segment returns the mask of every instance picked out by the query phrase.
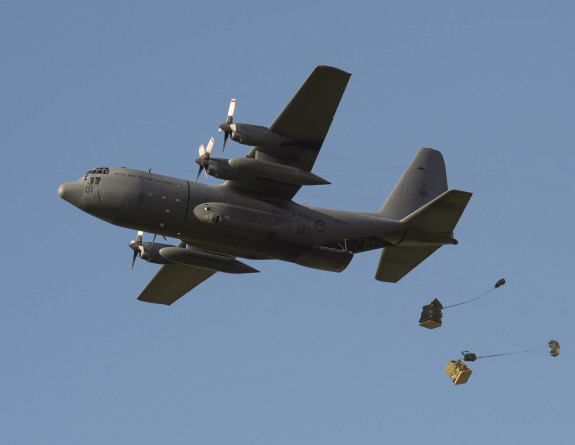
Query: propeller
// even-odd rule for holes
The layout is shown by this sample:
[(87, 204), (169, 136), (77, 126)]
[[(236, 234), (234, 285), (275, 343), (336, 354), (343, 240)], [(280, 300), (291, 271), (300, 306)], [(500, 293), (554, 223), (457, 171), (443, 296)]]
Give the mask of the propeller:
[(144, 232), (139, 230), (137, 235), (136, 240), (132, 240), (129, 244), (129, 246), (134, 252), (131, 268), (132, 270), (133, 268), (138, 255), (139, 253), (141, 257), (144, 253), (144, 250), (142, 242)]
[(203, 144), (199, 147), (199, 158), (194, 161), (199, 165), (199, 170), (196, 179), (196, 183), (203, 169), (205, 170), (206, 178), (207, 180), (207, 169), (209, 165), (209, 159), (214, 143), (213, 137), (211, 137), (206, 149)]
[(229, 106), (228, 115), (225, 123), (220, 125), (218, 132), (225, 131), (223, 147), (223, 152), (225, 149), (226, 143), (229, 136), (234, 129), (232, 128), (234, 109), (235, 111), (235, 104), (236, 100), (232, 98)]

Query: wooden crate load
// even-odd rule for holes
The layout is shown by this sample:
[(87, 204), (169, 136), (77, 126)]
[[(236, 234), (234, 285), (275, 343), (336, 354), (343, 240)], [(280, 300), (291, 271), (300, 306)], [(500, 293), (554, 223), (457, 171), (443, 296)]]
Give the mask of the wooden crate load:
[(419, 324), (421, 326), (429, 329), (433, 329), (441, 326), (442, 322), (442, 305), (436, 297), (429, 305), (422, 306), (422, 312), (420, 317)]
[(462, 384), (466, 383), (471, 375), (472, 371), (465, 363), (458, 359), (449, 361), (445, 369), (445, 373), (451, 378), (455, 385)]

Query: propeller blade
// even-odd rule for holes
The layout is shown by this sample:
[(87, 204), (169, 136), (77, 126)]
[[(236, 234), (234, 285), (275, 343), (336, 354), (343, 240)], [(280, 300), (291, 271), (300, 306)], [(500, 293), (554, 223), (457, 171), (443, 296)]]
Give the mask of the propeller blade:
[(222, 151), (225, 151), (225, 148), (228, 137), (229, 136), (229, 132), (226, 131), (225, 133), (223, 147)]
[(236, 100), (235, 99), (231, 99), (229, 108), (228, 112), (228, 116), (226, 122), (228, 124), (232, 123), (233, 121), (233, 116), (235, 109)]
[(206, 149), (205, 152), (206, 153), (207, 153), (209, 157), (210, 152), (211, 153), (214, 143), (214, 139), (215, 138), (211, 137)]
[(197, 182), (201, 173), (204, 168), (203, 164), (200, 164), (198, 173), (195, 181)]
[(233, 120), (233, 116), (235, 109), (235, 105), (236, 101), (235, 99), (231, 99), (227, 118), (225, 123), (220, 125), (218, 131), (218, 132), (222, 131), (225, 133), (224, 138), (223, 148), (222, 151), (225, 151), (225, 148), (227, 140), (232, 130), (231, 131), (230, 125), (232, 124)]
[(199, 167), (198, 173), (196, 178), (196, 182), (197, 182), (201, 173), (203, 169), (206, 174), (206, 180), (207, 178), (207, 167), (209, 163), (208, 161), (214, 144), (214, 139), (215, 138), (211, 137), (206, 149), (203, 144), (199, 148), (199, 154), (200, 158), (195, 160), (196, 163), (198, 163)]
[(131, 270), (133, 270), (134, 265), (138, 254), (138, 250), (134, 250), (134, 252), (131, 266)]
[(136, 240), (132, 240), (129, 244), (129, 246), (134, 252), (133, 258), (132, 261), (131, 269), (132, 271), (138, 254), (138, 253), (143, 254), (144, 251), (142, 243), (144, 231), (138, 231), (137, 235)]

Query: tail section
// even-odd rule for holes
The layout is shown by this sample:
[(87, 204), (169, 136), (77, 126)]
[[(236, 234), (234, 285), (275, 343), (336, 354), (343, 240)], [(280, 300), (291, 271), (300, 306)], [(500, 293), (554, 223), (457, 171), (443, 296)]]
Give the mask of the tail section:
[(411, 247), (393, 246), (395, 247), (383, 248), (375, 275), (375, 279), (379, 281), (396, 283), (408, 273), (422, 262), (429, 256), (437, 250), (441, 246), (425, 247)]
[(401, 220), (409, 225), (410, 229), (416, 229), (424, 232), (448, 235), (451, 235), (471, 197), (472, 193), (456, 190), (448, 190), (436, 198)]
[(417, 154), (377, 215), (386, 218), (399, 220), (407, 225), (408, 229), (402, 240), (395, 246), (383, 248), (375, 276), (378, 281), (393, 282), (398, 281), (444, 244), (457, 244), (456, 240), (452, 237), (452, 233), (471, 197), (472, 193), (455, 190), (447, 190), (447, 184), (444, 161), (440, 152), (429, 148), (422, 148)]
[(378, 215), (387, 219), (400, 220), (429, 202), (447, 190), (447, 182), (445, 165), (442, 154), (438, 151), (430, 148), (421, 148), (412, 161), (377, 214)]

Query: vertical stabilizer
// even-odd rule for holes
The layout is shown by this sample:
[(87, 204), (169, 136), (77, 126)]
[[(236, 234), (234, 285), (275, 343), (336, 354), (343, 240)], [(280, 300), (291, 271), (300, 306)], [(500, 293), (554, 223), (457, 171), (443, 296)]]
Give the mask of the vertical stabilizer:
[(388, 219), (399, 220), (410, 214), (443, 193), (447, 190), (447, 182), (445, 165), (442, 154), (438, 151), (430, 148), (421, 148), (412, 161), (377, 214), (377, 215)]

